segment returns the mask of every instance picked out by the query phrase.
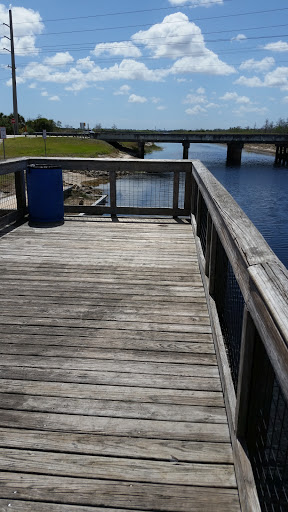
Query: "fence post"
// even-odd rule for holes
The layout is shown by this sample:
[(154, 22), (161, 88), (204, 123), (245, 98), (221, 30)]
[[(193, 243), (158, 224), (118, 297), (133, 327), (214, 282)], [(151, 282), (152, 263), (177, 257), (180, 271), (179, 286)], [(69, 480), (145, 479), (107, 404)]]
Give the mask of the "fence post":
[(174, 170), (173, 176), (174, 174), (173, 185), (173, 217), (176, 217), (176, 212), (178, 208), (179, 194), (179, 172), (175, 171)]
[(211, 242), (212, 224), (212, 220), (209, 211), (207, 213), (207, 223), (206, 240), (206, 244), (205, 263), (205, 275), (209, 277), (210, 271), (210, 254)]
[(239, 372), (237, 390), (237, 398), (235, 416), (235, 424), (236, 434), (238, 438), (245, 437), (246, 433), (247, 420), (249, 405), (249, 397), (251, 384), (251, 380), (253, 361), (256, 329), (251, 316), (246, 306), (244, 306), (244, 310), (242, 327), (241, 348), (240, 355)]
[(188, 213), (190, 214), (192, 210), (193, 192), (193, 187), (194, 179), (192, 183), (192, 168), (191, 170), (186, 172), (185, 175), (185, 184), (184, 203), (184, 209), (190, 212)]
[(16, 172), (15, 173), (15, 189), (17, 204), (17, 210), (24, 210), (26, 207), (26, 199), (25, 182), (25, 178), (24, 171), (18, 171)]
[(215, 287), (216, 267), (216, 252), (218, 235), (215, 227), (213, 223), (212, 222), (211, 231), (210, 252), (210, 258), (208, 254), (207, 253), (207, 258), (209, 258), (209, 293), (212, 297), (213, 296)]
[(116, 201), (116, 172), (115, 170), (111, 170), (109, 171), (110, 187), (110, 202), (111, 212), (111, 216), (116, 216), (116, 210), (117, 206)]

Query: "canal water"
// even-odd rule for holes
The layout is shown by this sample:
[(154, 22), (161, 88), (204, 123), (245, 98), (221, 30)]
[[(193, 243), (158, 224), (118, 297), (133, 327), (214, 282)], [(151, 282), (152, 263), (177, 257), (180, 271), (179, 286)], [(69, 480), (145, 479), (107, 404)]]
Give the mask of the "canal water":
[[(191, 144), (189, 152), (189, 159), (200, 159), (212, 173), (230, 193), (259, 230), (272, 249), (288, 269), (288, 169), (284, 167), (274, 167), (274, 156), (253, 153), (242, 151), (242, 166), (226, 166), (226, 147), (214, 144)], [(182, 159), (182, 146), (178, 144), (161, 144), (163, 150), (144, 156), (150, 159)]]

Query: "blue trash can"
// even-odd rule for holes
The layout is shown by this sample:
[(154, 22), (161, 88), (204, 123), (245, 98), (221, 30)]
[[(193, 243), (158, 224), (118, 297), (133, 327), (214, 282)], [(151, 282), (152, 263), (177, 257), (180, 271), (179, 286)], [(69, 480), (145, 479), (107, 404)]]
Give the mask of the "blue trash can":
[(46, 165), (34, 165), (27, 167), (27, 181), (28, 209), (29, 215), (29, 224), (62, 224), (64, 221), (64, 204), (63, 191), (62, 168)]

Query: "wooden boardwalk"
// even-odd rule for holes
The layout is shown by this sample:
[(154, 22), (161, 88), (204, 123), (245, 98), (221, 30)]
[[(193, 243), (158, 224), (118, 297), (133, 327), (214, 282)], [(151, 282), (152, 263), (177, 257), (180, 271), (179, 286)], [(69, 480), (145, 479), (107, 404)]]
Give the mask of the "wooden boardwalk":
[(79, 217), (68, 219), (63, 226), (48, 228), (32, 228), (25, 224), (0, 237), (0, 330), (1, 334), (0, 355), (0, 511), (35, 512), (136, 511), (214, 511), (240, 511), (228, 428), (205, 297), (198, 266), (191, 225), (183, 221), (164, 219), (94, 219)]

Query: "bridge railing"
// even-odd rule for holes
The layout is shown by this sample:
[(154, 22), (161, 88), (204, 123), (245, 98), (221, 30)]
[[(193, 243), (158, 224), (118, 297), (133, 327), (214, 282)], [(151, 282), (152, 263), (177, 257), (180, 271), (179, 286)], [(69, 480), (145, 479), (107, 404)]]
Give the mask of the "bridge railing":
[[(288, 273), (255, 227), (225, 189), (199, 161), (193, 161), (192, 200), (192, 222), (194, 226), (200, 257), (200, 264), (207, 295), (224, 393), (236, 464), (236, 470), (243, 510), (285, 511), (288, 500)], [(253, 478), (258, 489), (256, 494)]]

